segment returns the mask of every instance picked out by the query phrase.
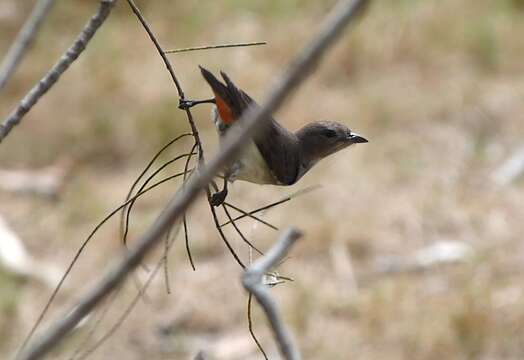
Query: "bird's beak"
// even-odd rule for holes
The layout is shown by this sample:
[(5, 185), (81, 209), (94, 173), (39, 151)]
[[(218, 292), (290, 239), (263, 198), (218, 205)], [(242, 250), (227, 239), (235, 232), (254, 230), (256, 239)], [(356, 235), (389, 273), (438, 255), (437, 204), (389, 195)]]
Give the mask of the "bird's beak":
[(363, 137), (356, 133), (352, 132), (349, 137), (350, 140), (354, 143), (367, 143), (368, 141), (367, 139)]

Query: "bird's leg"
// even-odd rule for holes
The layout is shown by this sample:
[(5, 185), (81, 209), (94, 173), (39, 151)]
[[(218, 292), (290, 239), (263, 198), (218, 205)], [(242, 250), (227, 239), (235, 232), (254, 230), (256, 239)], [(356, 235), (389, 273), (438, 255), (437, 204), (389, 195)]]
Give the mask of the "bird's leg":
[(196, 105), (206, 103), (215, 103), (215, 99), (213, 98), (209, 99), (201, 100), (194, 100), (180, 99), (178, 108), (183, 110), (187, 110)]
[(220, 206), (225, 200), (227, 196), (228, 192), (228, 184), (227, 186), (228, 181), (228, 177), (226, 174), (223, 179), (224, 179), (223, 187), (222, 190), (218, 191), (211, 195), (210, 204), (216, 207)]

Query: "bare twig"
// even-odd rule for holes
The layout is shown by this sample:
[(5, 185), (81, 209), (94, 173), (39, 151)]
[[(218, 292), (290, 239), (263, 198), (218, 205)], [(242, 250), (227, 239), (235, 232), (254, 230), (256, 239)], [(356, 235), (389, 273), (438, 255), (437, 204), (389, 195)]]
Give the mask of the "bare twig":
[[(311, 186), (293, 193), (281, 199), (248, 212), (245, 212), (239, 209), (234, 209), (244, 214), (233, 218), (233, 222), (239, 220), (246, 217), (249, 217), (262, 222), (262, 220), (258, 218), (253, 216), (255, 214), (269, 209), (291, 200), (297, 197), (315, 190), (319, 188), (319, 185)], [(232, 221), (226, 221), (219, 226), (223, 227), (231, 223)], [(272, 225), (270, 224), (266, 224), (267, 226)]]
[(256, 251), (259, 255), (263, 255), (263, 252), (261, 251), (256, 247), (248, 240), (240, 229), (237, 225), (233, 220), (231, 215), (224, 204), (222, 204), (222, 209), (223, 207), (224, 212), (229, 220), (232, 221), (232, 224), (234, 228), (237, 233), (241, 238), (248, 246)]
[[(126, 203), (132, 195), (134, 190), (140, 181), (145, 175), (161, 154), (172, 145), (177, 141), (187, 136), (191, 136), (191, 133), (184, 133), (174, 138), (164, 145), (153, 157), (139, 175), (135, 180), (128, 191), (126, 196), (125, 201)], [(126, 207), (121, 211), (120, 222), (120, 238), (123, 239), (124, 230), (127, 207)], [(194, 149), (190, 153), (186, 162), (186, 166), (189, 159)], [(185, 180), (185, 174), (184, 177)]]
[(62, 56), (58, 62), (53, 67), (25, 96), (20, 102), (16, 109), (12, 111), (3, 124), (0, 125), (0, 143), (21, 120), (23, 117), (52, 86), (57, 82), (60, 77), (85, 49), (88, 43), (96, 32), (106, 19), (117, 0), (100, 0), (100, 4), (98, 9), (85, 26), (72, 45)]
[(185, 96), (181, 86), (175, 74), (172, 66), (159, 43), (145, 19), (142, 15), (139, 9), (136, 5), (133, 0), (126, 0), (133, 12), (137, 17), (147, 33), (154, 45), (162, 59), (177, 89), (180, 98), (185, 98)]
[[(154, 177), (168, 166), (173, 163), (185, 157), (191, 156), (190, 152), (185, 154), (179, 155), (163, 164), (151, 174), (139, 188), (137, 193), (143, 193), (144, 189)], [(124, 231), (122, 237), (122, 241), (124, 245), (127, 245), (127, 237), (129, 230), (130, 215), (133, 207), (137, 199), (132, 200), (128, 203), (129, 198), (126, 200), (127, 206), (127, 210), (125, 218), (124, 227)], [(185, 172), (180, 173), (185, 175)]]
[[(183, 225), (185, 245), (186, 251), (188, 258), (188, 259), (193, 270), (194, 271), (196, 270), (192, 256), (190, 247), (189, 242), (189, 229), (187, 219), (187, 214), (183, 214)], [(186, 160), (186, 162), (184, 168), (184, 175), (183, 182), (184, 186), (187, 178), (188, 171), (187, 173), (187, 171), (191, 158), (191, 154)], [(190, 153), (192, 154), (196, 147), (197, 147), (197, 143), (195, 142), (192, 147)]]
[(361, 11), (370, 0), (340, 0), (322, 25), (320, 30), (306, 48), (297, 56), (272, 89), (260, 108), (250, 108), (225, 135), (224, 143), (220, 152), (207, 165), (201, 166), (197, 174), (189, 178), (186, 185), (176, 193), (174, 197), (156, 220), (138, 240), (135, 246), (121, 258), (118, 258), (111, 268), (91, 290), (85, 294), (74, 308), (68, 315), (60, 318), (41, 336), (35, 340), (19, 358), (24, 359), (37, 359), (45, 354), (63, 339), (65, 335), (119, 284), (142, 260), (147, 253), (162, 240), (162, 236), (175, 220), (180, 219), (195, 199), (224, 165), (237, 157), (256, 131), (268, 121), (270, 114), (280, 108), (291, 92), (297, 88), (326, 51), (331, 46), (347, 24)]
[(29, 16), (8, 51), (0, 65), (0, 90), (5, 86), (21, 61), (24, 55), (29, 48), (41, 25), (46, 16), (54, 4), (54, 0), (38, 0)]
[(264, 256), (260, 258), (248, 267), (243, 275), (242, 280), (243, 285), (249, 293), (253, 295), (261, 306), (265, 314), (269, 321), (281, 353), (283, 357), (288, 360), (297, 360), (301, 358), (298, 350), (294, 344), (290, 334), (286, 328), (279, 312), (275, 301), (271, 296), (267, 287), (262, 282), (264, 275), (272, 267), (285, 257), (288, 250), (298, 238), (302, 235), (298, 230), (292, 228), (285, 231), (275, 245)]
[(268, 43), (265, 41), (261, 41), (259, 42), (238, 43), (226, 44), (212, 45), (193, 47), (183, 48), (179, 49), (167, 50), (164, 51), (165, 54), (169, 54), (187, 52), (194, 51), (214, 49), (227, 48), (239, 47), (256, 46), (261, 45), (265, 45)]
[(262, 354), (265, 360), (269, 360), (269, 359), (266, 353), (256, 335), (254, 331), (252, 317), (252, 297), (253, 297), (252, 293), (249, 293), (248, 298), (247, 308), (248, 328), (250, 334), (255, 343)]
[[(206, 193), (208, 200), (208, 202), (214, 223), (217, 230), (221, 238), (231, 254), (234, 258), (237, 263), (244, 269), (245, 265), (244, 264), (229, 242), (223, 231), (223, 229), (221, 228), (215, 208), (211, 203), (210, 198), (211, 200), (211, 191), (208, 185), (206, 189)], [(210, 181), (212, 180), (212, 176), (209, 180)], [(216, 170), (219, 171), (219, 169)]]
[[(230, 203), (226, 202), (223, 204), (239, 212), (247, 217), (249, 217), (254, 220), (259, 222), (274, 230), (278, 230), (278, 227), (277, 227), (266, 221), (261, 219), (261, 218), (255, 216)], [(227, 222), (229, 223), (233, 223), (236, 219), (231, 219)], [(224, 223), (223, 225), (220, 226), (224, 226)]]

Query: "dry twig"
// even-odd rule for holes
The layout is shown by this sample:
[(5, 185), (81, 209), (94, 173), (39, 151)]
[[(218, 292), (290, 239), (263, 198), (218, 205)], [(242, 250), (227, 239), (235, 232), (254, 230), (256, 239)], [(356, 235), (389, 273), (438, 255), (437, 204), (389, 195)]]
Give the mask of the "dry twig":
[(57, 82), (60, 77), (77, 58), (83, 51), (96, 32), (106, 19), (117, 0), (100, 0), (100, 4), (98, 9), (85, 26), (72, 45), (62, 56), (60, 59), (49, 71), (25, 96), (11, 113), (0, 127), (0, 143), (21, 120), (23, 117), (52, 86)]
[(283, 357), (288, 360), (296, 360), (300, 359), (300, 354), (283, 322), (275, 301), (271, 296), (267, 287), (262, 281), (265, 274), (274, 266), (285, 257), (289, 249), (298, 238), (302, 235), (298, 230), (292, 228), (285, 231), (275, 245), (264, 256), (260, 258), (248, 267), (243, 275), (242, 280), (243, 285), (249, 293), (253, 295), (261, 306), (270, 323), (272, 329), (280, 351)]
[(217, 49), (224, 48), (243, 47), (252, 46), (265, 45), (268, 43), (264, 41), (259, 42), (239, 43), (211, 45), (183, 48), (179, 49), (167, 50), (164, 51), (165, 54), (169, 54), (187, 52), (203, 50)]
[(41, 25), (47, 14), (54, 4), (54, 0), (38, 0), (28, 18), (12, 44), (0, 65), (0, 90), (5, 87), (5, 86), (21, 61), (24, 55), (29, 48)]

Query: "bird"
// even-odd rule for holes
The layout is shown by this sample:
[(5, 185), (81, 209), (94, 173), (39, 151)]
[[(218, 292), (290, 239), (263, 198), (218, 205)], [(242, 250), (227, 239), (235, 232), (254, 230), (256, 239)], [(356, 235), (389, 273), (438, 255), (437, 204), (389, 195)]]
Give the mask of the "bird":
[[(224, 181), (222, 190), (215, 192), (210, 199), (213, 206), (219, 206), (224, 202), (228, 192), (228, 182), (232, 183), (236, 180), (241, 180), (257, 184), (266, 184), (284, 186), (289, 186), (296, 183), (316, 164), (321, 160), (337, 152), (354, 144), (369, 142), (366, 138), (354, 132), (345, 125), (334, 121), (318, 121), (312, 122), (293, 132), (284, 127), (271, 116), (263, 128), (255, 135), (239, 158), (228, 165), (224, 171)], [(214, 98), (203, 100), (181, 100), (179, 108), (188, 109), (196, 105), (206, 103), (213, 103), (212, 116), (215, 126), (221, 139), (249, 107), (256, 107), (260, 106), (247, 93), (235, 85), (226, 73), (220, 72), (223, 82), (218, 79), (208, 70), (199, 65), (202, 76), (213, 91)]]

